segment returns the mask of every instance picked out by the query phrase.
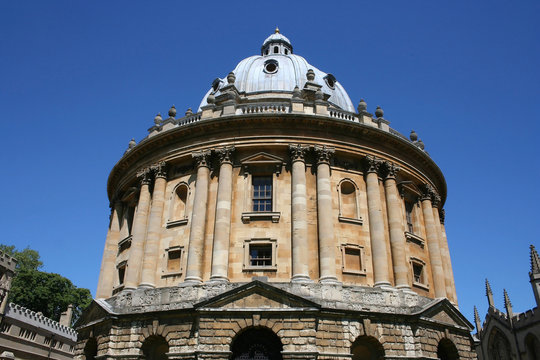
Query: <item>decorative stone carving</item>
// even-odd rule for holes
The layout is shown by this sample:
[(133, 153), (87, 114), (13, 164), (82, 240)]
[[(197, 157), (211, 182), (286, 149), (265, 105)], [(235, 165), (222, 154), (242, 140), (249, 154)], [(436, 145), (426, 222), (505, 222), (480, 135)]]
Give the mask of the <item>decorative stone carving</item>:
[(154, 121), (155, 125), (160, 125), (163, 120), (161, 114), (159, 113), (155, 116)]
[(378, 173), (382, 163), (382, 161), (374, 156), (369, 155), (364, 158), (365, 172), (368, 173)]
[(376, 107), (375, 116), (379, 119), (383, 117), (384, 113), (383, 109), (379, 106)]
[(297, 161), (301, 161), (304, 162), (305, 160), (305, 155), (309, 147), (304, 145), (298, 144), (290, 144), (289, 147), (289, 151), (291, 155), (292, 161), (293, 162)]
[(307, 73), (306, 74), (307, 80), (310, 81), (310, 82), (315, 80), (315, 74), (313, 70), (312, 69), (308, 69)]
[(235, 83), (236, 77), (234, 73), (235, 72), (230, 72), (227, 77), (228, 84), (232, 84), (231, 85)]
[(176, 109), (174, 105), (172, 105), (168, 112), (169, 117), (171, 118), (175, 118), (177, 113)]
[(197, 151), (193, 153), (192, 154), (192, 158), (196, 161), (197, 165), (197, 167), (205, 167), (210, 168), (209, 161), (210, 156), (212, 151), (208, 150), (200, 150), (202, 151)]
[(317, 164), (323, 163), (330, 164), (331, 159), (335, 153), (335, 149), (331, 147), (327, 147), (326, 145), (322, 146), (315, 146), (314, 149), (315, 153), (317, 157)]
[(400, 167), (391, 162), (387, 161), (384, 162), (385, 177), (386, 179), (390, 178), (395, 179), (397, 174), (400, 170)]
[(438, 208), (439, 205), (441, 201), (441, 197), (434, 191), (432, 198), (432, 207), (437, 208)]
[(421, 190), (422, 192), (420, 200), (422, 201), (427, 200), (432, 200), (433, 196), (435, 195), (435, 191), (433, 187), (429, 184), (424, 184)]
[(143, 185), (148, 185), (151, 181), (150, 175), (151, 171), (149, 167), (142, 169), (137, 173), (137, 177), (140, 181), (142, 186)]
[(156, 178), (160, 177), (162, 178), (166, 178), (167, 176), (166, 168), (167, 166), (166, 162), (162, 161), (152, 165), (151, 168), (155, 173)]
[(215, 151), (218, 156), (220, 164), (224, 163), (228, 163), (232, 164), (232, 154), (235, 150), (235, 146), (228, 146), (230, 147), (225, 147), (216, 149)]
[(445, 221), (445, 209), (441, 209), (439, 213), (440, 223), (444, 225)]
[(357, 107), (358, 113), (361, 114), (365, 113), (367, 110), (367, 104), (364, 99), (361, 99)]
[(300, 99), (301, 97), (301, 92), (298, 86), (295, 86), (294, 90), (293, 91), (292, 98), (295, 99)]

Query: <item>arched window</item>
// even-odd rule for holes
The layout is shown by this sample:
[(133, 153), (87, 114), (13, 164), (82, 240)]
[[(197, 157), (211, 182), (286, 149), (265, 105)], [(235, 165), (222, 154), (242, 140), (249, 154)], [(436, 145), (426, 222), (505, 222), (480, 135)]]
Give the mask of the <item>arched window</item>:
[(490, 334), (488, 342), (488, 352), (490, 360), (509, 360), (512, 358), (510, 344), (508, 340), (504, 334), (497, 328), (493, 328)]
[(232, 359), (235, 360), (249, 360), (253, 359), (262, 360), (282, 360), (281, 351), (283, 350), (283, 346), (278, 336), (269, 329), (260, 327), (262, 328), (249, 328), (237, 335), (234, 339), (231, 345)]
[(275, 54), (279, 53), (279, 47), (278, 46), (274, 46), (274, 53), (277, 53)]
[(352, 180), (348, 179), (344, 179), (338, 184), (339, 202), (339, 220), (345, 222), (350, 222), (362, 224), (362, 220), (359, 213), (358, 194), (358, 188)]
[(373, 337), (367, 336), (361, 336), (356, 339), (351, 347), (352, 360), (379, 360), (384, 359), (385, 354), (384, 349), (382, 345), (378, 340)]
[(171, 199), (170, 206), (170, 211), (169, 220), (167, 225), (168, 227), (180, 225), (185, 225), (187, 222), (187, 206), (189, 194), (189, 187), (186, 183), (182, 182), (174, 189)]
[(144, 341), (141, 349), (144, 355), (146, 360), (167, 360), (167, 355), (166, 355), (169, 351), (169, 346), (167, 342), (164, 338), (160, 336), (152, 335)]
[(442, 360), (458, 360), (459, 358), (458, 352), (456, 347), (453, 342), (446, 338), (442, 338), (439, 342), (437, 349), (437, 357)]
[(95, 338), (92, 337), (88, 339), (84, 348), (84, 359), (87, 360), (94, 360), (97, 355), (97, 342)]
[(525, 337), (525, 343), (527, 350), (527, 358), (531, 360), (540, 360), (540, 344), (538, 340), (535, 335), (534, 335), (530, 333)]

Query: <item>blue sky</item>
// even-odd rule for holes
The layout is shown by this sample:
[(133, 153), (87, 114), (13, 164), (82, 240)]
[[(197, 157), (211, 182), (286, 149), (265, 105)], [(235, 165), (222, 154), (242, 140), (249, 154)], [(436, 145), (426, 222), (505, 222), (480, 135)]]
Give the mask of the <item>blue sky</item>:
[(539, 184), (540, 85), (540, 1), (406, 1), (352, 2), (288, 1), (203, 2), (91, 1), (60, 1), (0, 1), (0, 109), (3, 138), (0, 144), (2, 202), (0, 209), (1, 242), (39, 250), (45, 264), (44, 270), (63, 274), (79, 286), (95, 291), (109, 216), (106, 177), (133, 137), (138, 141), (145, 136), (157, 112), (165, 113), (173, 103), (181, 115), (189, 106), (195, 110), (214, 78), (225, 76), (241, 59), (259, 52), (262, 41), (278, 26), (294, 45), (294, 51), (325, 72), (333, 73), (348, 92), (355, 105), (364, 97), (371, 112), (380, 104), (392, 126), (406, 135), (414, 128), (447, 178), (446, 224), (461, 310), (471, 320), (474, 303), (485, 314), (484, 278), (490, 278), (497, 306), (503, 309), (503, 288), (507, 288), (516, 312), (535, 306), (528, 278), (530, 243), (540, 247)]

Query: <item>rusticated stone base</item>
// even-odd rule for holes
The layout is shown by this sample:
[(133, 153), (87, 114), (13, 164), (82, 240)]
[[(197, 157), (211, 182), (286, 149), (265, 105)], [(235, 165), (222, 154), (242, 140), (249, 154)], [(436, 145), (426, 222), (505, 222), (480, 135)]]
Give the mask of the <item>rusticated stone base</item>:
[(123, 292), (109, 299), (95, 301), (78, 322), (79, 339), (75, 359), (82, 360), (88, 339), (96, 339), (98, 346), (97, 359), (144, 359), (144, 343), (156, 338), (168, 345), (167, 359), (230, 359), (235, 357), (232, 345), (248, 329), (267, 329), (269, 335), (277, 336), (282, 347), (280, 351), (282, 359), (351, 359), (355, 344), (366, 339), (381, 351), (385, 359), (436, 359), (441, 347), (453, 350), (460, 359), (475, 359), (476, 355), (472, 348), (471, 325), (447, 299), (433, 300), (410, 293), (395, 290), (325, 284), (267, 283), (255, 281), (243, 284), (219, 283)]

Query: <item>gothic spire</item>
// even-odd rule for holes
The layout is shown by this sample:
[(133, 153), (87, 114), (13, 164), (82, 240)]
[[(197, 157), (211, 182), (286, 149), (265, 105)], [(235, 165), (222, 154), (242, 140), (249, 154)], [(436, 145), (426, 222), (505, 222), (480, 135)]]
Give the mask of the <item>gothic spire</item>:
[(493, 294), (488, 280), (487, 277), (485, 281), (486, 295), (488, 299), (488, 303), (489, 307), (494, 307)]
[(507, 292), (506, 289), (503, 289), (504, 295), (504, 304), (508, 317), (508, 318), (511, 322), (513, 316), (513, 312), (512, 305), (511, 303)]
[(538, 254), (534, 246), (531, 243), (530, 248), (530, 253), (531, 269), (531, 273), (534, 274), (540, 274), (540, 259)]
[(480, 319), (477, 308), (478, 307), (474, 306), (474, 320), (476, 325), (477, 331), (477, 333), (480, 333), (482, 331), (482, 327)]

